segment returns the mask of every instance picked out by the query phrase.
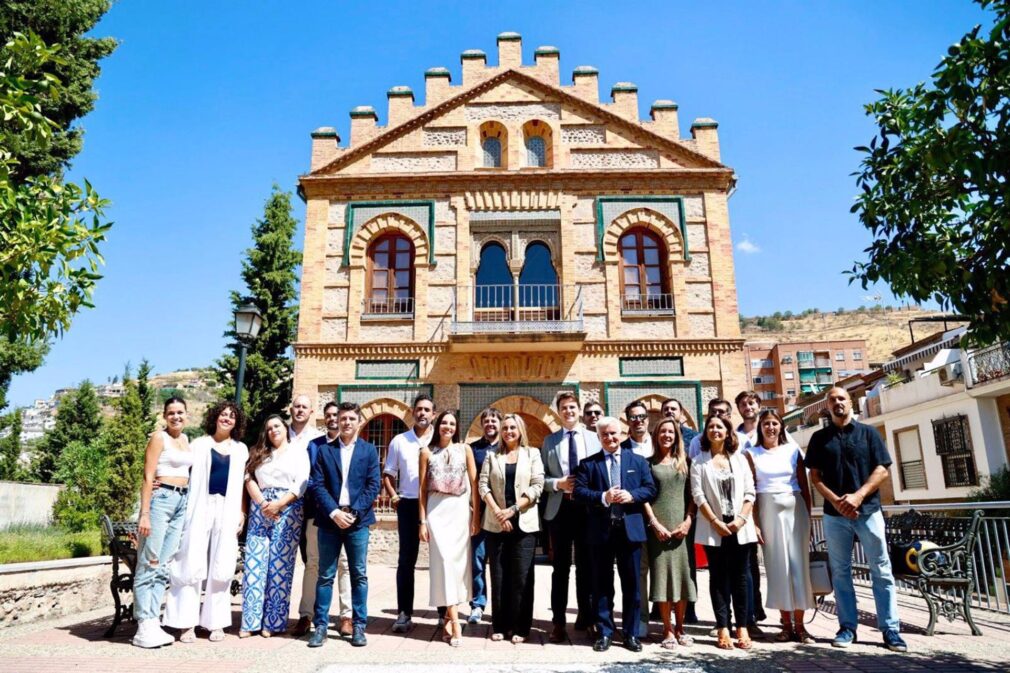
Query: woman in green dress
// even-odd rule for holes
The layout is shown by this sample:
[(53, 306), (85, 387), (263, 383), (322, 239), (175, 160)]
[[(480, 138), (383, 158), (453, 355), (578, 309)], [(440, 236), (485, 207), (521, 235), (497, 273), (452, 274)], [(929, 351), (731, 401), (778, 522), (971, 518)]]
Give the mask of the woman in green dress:
[[(660, 646), (666, 649), (691, 645), (694, 640), (684, 632), (684, 618), (687, 602), (696, 600), (696, 587), (690, 576), (687, 536), (691, 526), (694, 506), (690, 496), (689, 464), (679, 426), (673, 419), (665, 419), (656, 426), (651, 437), (655, 453), (650, 460), (652, 473), (658, 491), (656, 499), (644, 507), (649, 528), (648, 553), (650, 564), (650, 600), (658, 604), (664, 627), (664, 636)], [(672, 612), (676, 617), (676, 627), (672, 622)]]

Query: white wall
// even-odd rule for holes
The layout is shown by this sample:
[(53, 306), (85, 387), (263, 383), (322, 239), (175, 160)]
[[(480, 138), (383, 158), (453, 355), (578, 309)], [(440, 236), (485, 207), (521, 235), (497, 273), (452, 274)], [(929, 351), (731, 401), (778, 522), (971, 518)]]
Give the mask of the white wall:
[(53, 505), (63, 485), (31, 484), (7, 481), (0, 481), (0, 529), (19, 524), (47, 525), (51, 522)]

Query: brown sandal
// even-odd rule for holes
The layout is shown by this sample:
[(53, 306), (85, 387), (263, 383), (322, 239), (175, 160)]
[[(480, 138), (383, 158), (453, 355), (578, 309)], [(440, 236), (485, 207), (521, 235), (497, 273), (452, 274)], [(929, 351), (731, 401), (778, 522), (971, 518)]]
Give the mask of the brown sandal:
[(751, 650), (753, 643), (746, 629), (742, 628), (737, 629), (737, 638), (734, 644), (735, 647), (744, 650)]
[(806, 645), (815, 644), (816, 640), (807, 632), (803, 629), (799, 629), (795, 631), (793, 639), (797, 643)]
[(716, 646), (720, 649), (727, 650), (733, 650), (733, 644), (730, 638), (729, 631), (728, 629), (719, 629), (718, 634), (718, 638)]
[(776, 642), (783, 643), (791, 641), (796, 637), (796, 633), (791, 626), (789, 627), (783, 626), (781, 631), (772, 638)]

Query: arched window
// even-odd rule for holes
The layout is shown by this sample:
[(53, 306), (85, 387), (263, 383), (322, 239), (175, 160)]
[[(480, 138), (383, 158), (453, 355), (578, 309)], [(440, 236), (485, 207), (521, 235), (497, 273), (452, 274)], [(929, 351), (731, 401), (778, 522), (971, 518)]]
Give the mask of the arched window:
[(507, 143), (508, 131), (500, 122), (488, 121), (480, 125), (479, 134), (481, 151), (480, 166), (486, 168), (507, 168)]
[(552, 262), (550, 248), (544, 242), (536, 241), (528, 245), (525, 252), (524, 264), (519, 277), (519, 320), (558, 320), (560, 311), (560, 292), (557, 273)]
[(644, 311), (649, 312), (670, 312), (674, 309), (667, 271), (667, 254), (662, 240), (654, 233), (640, 227), (628, 230), (619, 240), (619, 254), (622, 301), (622, 309), (626, 312)]
[(403, 315), (413, 315), (414, 246), (404, 233), (397, 232), (380, 236), (368, 248), (368, 266), (365, 313), (370, 314)]
[(552, 163), (552, 134), (551, 127), (545, 122), (538, 120), (530, 120), (523, 125), (523, 134), (526, 152), (526, 167), (550, 167)]
[(543, 138), (539, 136), (534, 136), (526, 139), (527, 161), (527, 165), (533, 167), (544, 167), (546, 164), (546, 144)]
[(502, 245), (496, 242), (488, 242), (481, 250), (479, 263), (475, 278), (474, 317), (475, 321), (506, 321), (511, 319), (513, 294), (512, 275), (508, 266), (506, 251)]
[[(386, 455), (389, 444), (393, 437), (406, 431), (407, 427), (402, 419), (392, 414), (381, 414), (370, 419), (361, 432), (361, 436), (368, 442), (377, 447), (380, 466), (385, 464)], [(389, 508), (389, 498), (383, 490), (378, 497), (376, 504), (379, 508)]]

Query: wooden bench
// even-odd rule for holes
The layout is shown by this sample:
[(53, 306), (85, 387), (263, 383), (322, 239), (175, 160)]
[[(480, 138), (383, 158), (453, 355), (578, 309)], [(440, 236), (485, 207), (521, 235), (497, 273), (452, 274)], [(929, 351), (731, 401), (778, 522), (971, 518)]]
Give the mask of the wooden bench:
[[(936, 543), (936, 548), (921, 551), (917, 558), (918, 573), (904, 572), (897, 564), (892, 563), (895, 579), (917, 589), (926, 602), (930, 615), (926, 635), (933, 635), (938, 616), (941, 614), (951, 622), (961, 615), (969, 626), (973, 635), (983, 635), (972, 618), (972, 598), (977, 586), (974, 556), (975, 541), (983, 514), (981, 510), (975, 510), (970, 518), (937, 516), (914, 510), (885, 518), (886, 544), (889, 551), (897, 545), (906, 545), (921, 541)], [(853, 572), (870, 578), (869, 566), (865, 563), (853, 562)]]
[[(106, 515), (102, 515), (101, 522), (103, 535), (111, 556), (113, 565), (110, 587), (114, 602), (115, 610), (112, 623), (103, 636), (109, 638), (113, 637), (119, 625), (125, 620), (135, 622), (132, 601), (127, 602), (123, 595), (132, 594), (137, 561), (138, 525), (132, 521), (113, 521)], [(232, 580), (230, 591), (232, 596), (238, 595), (242, 590), (241, 580), (244, 567), (244, 555), (245, 547), (244, 538), (240, 541), (235, 573), (236, 577)]]

